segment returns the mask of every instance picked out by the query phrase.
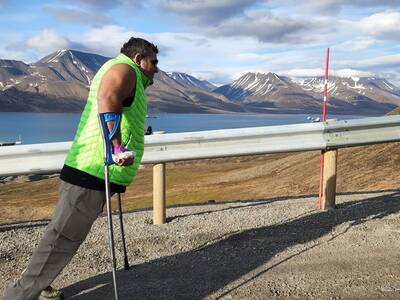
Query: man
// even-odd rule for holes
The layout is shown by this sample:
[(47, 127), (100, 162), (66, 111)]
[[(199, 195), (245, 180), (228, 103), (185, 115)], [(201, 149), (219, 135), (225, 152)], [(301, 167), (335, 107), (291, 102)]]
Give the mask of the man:
[(126, 151), (134, 151), (135, 157), (119, 158), (117, 165), (110, 166), (110, 177), (111, 193), (117, 193), (125, 192), (126, 186), (132, 182), (139, 167), (144, 148), (145, 117), (147, 112), (147, 100), (144, 92), (145, 88), (153, 83), (154, 74), (158, 72), (157, 47), (148, 41), (138, 38), (131, 38), (123, 46), (119, 55), (105, 63), (96, 74), (91, 85), (87, 103), (83, 112), (73, 144), (68, 154), (60, 176), (61, 181), (59, 195), (59, 200), (52, 219), (48, 226), (38, 247), (32, 256), (27, 268), (18, 280), (9, 286), (5, 294), (5, 300), (56, 299), (62, 299), (63, 295), (59, 290), (53, 289), (50, 285), (57, 276), (70, 261), (87, 235), (94, 221), (102, 211), (105, 201), (104, 165), (103, 156), (103, 142), (98, 117), (98, 112), (117, 112), (122, 114), (120, 127), (112, 141), (113, 149), (113, 154), (117, 156)]

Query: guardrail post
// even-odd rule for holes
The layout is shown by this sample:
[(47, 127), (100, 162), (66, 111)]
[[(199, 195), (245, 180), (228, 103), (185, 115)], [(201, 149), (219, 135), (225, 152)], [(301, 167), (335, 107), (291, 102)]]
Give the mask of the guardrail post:
[(323, 183), (322, 204), (321, 208), (324, 210), (327, 210), (335, 208), (336, 186), (337, 163), (337, 159), (338, 151), (337, 149), (333, 150), (329, 150), (325, 151), (324, 156), (324, 162)]
[(166, 221), (166, 176), (165, 172), (166, 168), (166, 163), (161, 163), (154, 165), (153, 170), (153, 224), (164, 224)]

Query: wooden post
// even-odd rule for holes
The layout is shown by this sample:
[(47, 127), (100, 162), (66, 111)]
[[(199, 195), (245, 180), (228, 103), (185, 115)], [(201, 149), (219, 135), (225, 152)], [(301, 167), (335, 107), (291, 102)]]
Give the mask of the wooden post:
[(327, 210), (335, 208), (336, 186), (337, 163), (337, 159), (338, 151), (337, 149), (333, 150), (329, 150), (325, 151), (324, 156), (324, 161), (323, 184), (322, 204), (321, 208), (324, 210)]
[(153, 170), (153, 224), (164, 224), (166, 221), (166, 184), (165, 163), (162, 163), (154, 165)]

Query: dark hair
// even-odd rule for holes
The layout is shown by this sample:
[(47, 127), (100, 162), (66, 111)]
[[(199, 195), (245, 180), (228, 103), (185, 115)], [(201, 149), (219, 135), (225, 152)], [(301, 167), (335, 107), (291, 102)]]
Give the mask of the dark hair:
[(146, 40), (139, 38), (131, 37), (123, 46), (120, 51), (122, 53), (131, 58), (132, 58), (138, 53), (145, 57), (151, 55), (151, 52), (158, 53), (158, 49), (156, 45), (153, 44)]

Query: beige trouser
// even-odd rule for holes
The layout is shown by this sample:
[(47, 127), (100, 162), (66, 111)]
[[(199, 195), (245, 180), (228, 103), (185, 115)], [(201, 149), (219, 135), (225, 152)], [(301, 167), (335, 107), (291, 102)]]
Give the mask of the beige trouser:
[(51, 284), (58, 275), (69, 262), (75, 254), (81, 244), (85, 239), (94, 221), (102, 211), (105, 201), (105, 192), (87, 189), (61, 181), (60, 188), (59, 201), (55, 210), (52, 220), (47, 227), (42, 239), (31, 258), (27, 268), (22, 274), (20, 278), (9, 286), (6, 291), (4, 300), (33, 300), (37, 298), (42, 290)]

